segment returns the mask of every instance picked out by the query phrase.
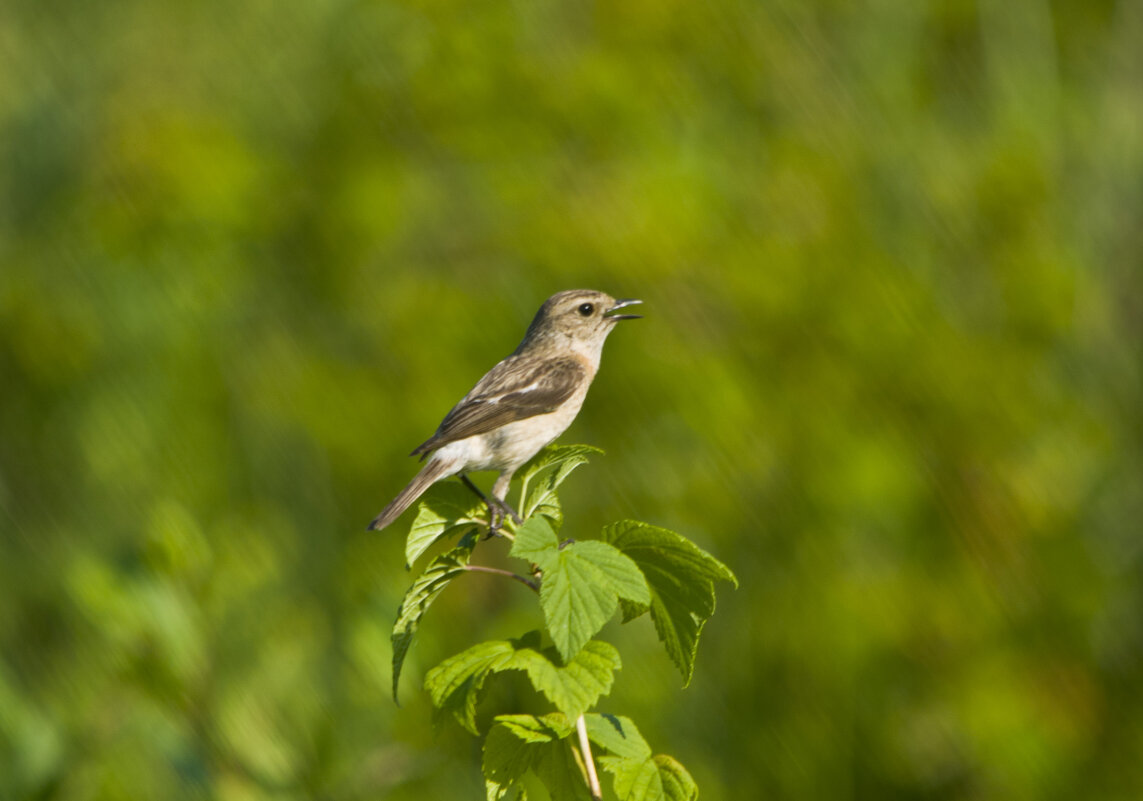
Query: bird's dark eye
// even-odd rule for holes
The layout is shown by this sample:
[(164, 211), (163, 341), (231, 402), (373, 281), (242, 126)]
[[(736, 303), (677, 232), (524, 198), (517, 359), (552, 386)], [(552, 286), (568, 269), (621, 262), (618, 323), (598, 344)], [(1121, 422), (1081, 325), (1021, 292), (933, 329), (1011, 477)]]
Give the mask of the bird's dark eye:
[(587, 317), (591, 316), (594, 311), (594, 305), (590, 303), (585, 303), (578, 306), (578, 311), (582, 316)]

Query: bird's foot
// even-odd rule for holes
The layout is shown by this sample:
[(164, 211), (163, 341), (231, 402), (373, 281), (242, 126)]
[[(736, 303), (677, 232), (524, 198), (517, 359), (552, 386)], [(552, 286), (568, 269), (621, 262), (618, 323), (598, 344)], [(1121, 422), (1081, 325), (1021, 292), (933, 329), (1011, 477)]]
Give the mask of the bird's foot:
[(521, 525), (524, 521), (512, 507), (505, 501), (497, 499), (497, 502), (501, 508), (502, 514), (506, 514), (511, 518), (515, 525)]
[(501, 536), (500, 532), (503, 522), (504, 513), (490, 501), (487, 501), (489, 516), (488, 530), (484, 538), (485, 540)]

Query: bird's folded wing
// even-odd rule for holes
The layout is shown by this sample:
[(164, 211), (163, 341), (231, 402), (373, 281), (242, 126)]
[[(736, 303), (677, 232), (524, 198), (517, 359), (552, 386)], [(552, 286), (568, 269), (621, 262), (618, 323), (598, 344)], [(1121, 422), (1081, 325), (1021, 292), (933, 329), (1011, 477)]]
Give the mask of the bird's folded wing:
[(587, 377), (585, 367), (575, 358), (558, 358), (527, 365), (509, 356), (486, 374), (471, 392), (448, 413), (433, 436), (413, 451), (412, 455), (425, 454), (450, 442), (486, 433), (510, 422), (552, 412), (570, 397)]

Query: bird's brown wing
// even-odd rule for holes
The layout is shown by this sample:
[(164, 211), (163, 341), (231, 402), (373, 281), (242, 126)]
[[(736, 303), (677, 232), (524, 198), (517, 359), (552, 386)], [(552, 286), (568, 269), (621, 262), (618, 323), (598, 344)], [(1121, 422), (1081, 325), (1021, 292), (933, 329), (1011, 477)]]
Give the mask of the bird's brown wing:
[(426, 454), (448, 443), (491, 431), (510, 422), (554, 411), (569, 398), (587, 377), (585, 367), (574, 358), (562, 358), (543, 361), (537, 364), (522, 363), (515, 357), (508, 357), (486, 374), (471, 392), (448, 413), (432, 437), (415, 449), (411, 455)]

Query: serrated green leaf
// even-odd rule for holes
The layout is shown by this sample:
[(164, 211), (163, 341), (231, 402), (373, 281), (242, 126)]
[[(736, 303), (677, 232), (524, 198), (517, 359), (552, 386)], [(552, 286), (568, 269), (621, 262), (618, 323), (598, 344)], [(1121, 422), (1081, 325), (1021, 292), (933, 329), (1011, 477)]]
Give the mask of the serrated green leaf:
[(622, 801), (632, 801), (662, 797), (662, 783), (655, 764), (651, 756), (644, 759), (628, 759), (613, 757), (600, 757), (600, 765), (615, 777), (613, 785), (617, 797)]
[(590, 714), (584, 716), (589, 738), (601, 751), (598, 761), (614, 778), (614, 789), (620, 801), (693, 801), (697, 796), (697, 786), (683, 766), (671, 757), (663, 755), (652, 756), (651, 750), (631, 720), (621, 716)]
[(609, 693), (614, 679), (614, 672), (622, 666), (618, 651), (608, 643), (594, 640), (587, 642), (569, 663), (559, 667), (549, 659), (547, 653), (521, 652), (520, 656), (532, 684), (540, 692), (562, 713), (570, 719), (574, 719), (593, 706), (600, 696)]
[(572, 733), (574, 727), (565, 716), (559, 713), (551, 713), (541, 716), (521, 714), (509, 715), (499, 715), (494, 718), (494, 724), (503, 726), (516, 737), (530, 743), (551, 742), (564, 739)]
[(591, 797), (582, 763), (570, 740), (566, 739), (546, 747), (544, 752), (533, 767), (533, 771), (548, 790), (551, 801), (590, 801)]
[(558, 713), (539, 717), (528, 715), (505, 715), (496, 717), (485, 743), (482, 766), (486, 782), (487, 798), (491, 801), (500, 801), (530, 770), (546, 785), (553, 801), (586, 801), (589, 795), (583, 775), (574, 755), (569, 737), (573, 730), (566, 717)]
[(498, 801), (506, 796), (512, 788), (531, 768), (536, 752), (535, 748), (530, 747), (534, 741), (519, 738), (507, 725), (494, 724), (490, 730), (483, 747), (482, 770), (486, 784), (486, 794), (488, 801)]
[(646, 580), (636, 563), (632, 559), (610, 544), (599, 540), (587, 540), (573, 543), (567, 546), (561, 551), (561, 555), (567, 554), (566, 559), (575, 559), (589, 563), (605, 577), (606, 584), (618, 597), (636, 604), (648, 604), (650, 600), (650, 591)]
[(693, 673), (698, 641), (703, 627), (715, 609), (714, 581), (725, 580), (737, 587), (737, 579), (725, 565), (684, 537), (674, 532), (636, 521), (621, 521), (603, 528), (603, 537), (638, 565), (650, 589), (650, 604), (645, 608), (633, 599), (624, 604), (624, 620), (630, 620), (649, 608), (657, 633), (669, 656), (679, 669), (685, 685), (689, 683)]
[(536, 564), (541, 567), (555, 557), (558, 552), (559, 541), (554, 529), (548, 520), (542, 517), (528, 518), (516, 531), (515, 538), (509, 552), (509, 556), (526, 560)]
[(512, 670), (526, 671), (532, 685), (566, 716), (574, 718), (582, 714), (612, 687), (614, 671), (622, 665), (616, 649), (608, 643), (592, 641), (586, 644), (573, 660), (562, 666), (553, 662), (548, 651), (539, 651), (540, 633), (532, 632), (517, 640), (505, 640), (482, 643), (444, 661), (426, 674), (425, 685), (437, 707), (443, 711), (451, 712), (465, 728), (476, 734), (475, 713), (480, 692), (487, 677), (492, 674)]
[[(732, 571), (720, 561), (677, 532), (638, 521), (624, 520), (606, 526), (603, 531), (604, 540), (611, 543), (639, 563), (671, 565), (674, 572), (691, 574), (712, 581), (725, 580), (737, 587), (738, 582)], [(656, 555), (668, 559), (655, 559)]]
[(463, 727), (475, 735), (479, 734), (475, 720), (477, 700), (485, 679), (491, 674), (510, 665), (521, 647), (538, 646), (539, 638), (537, 632), (517, 640), (502, 640), (481, 643), (445, 660), (426, 673), (424, 685), (436, 707), (443, 712), (451, 713)]
[(437, 541), (447, 536), (461, 533), (466, 530), (488, 525), (485, 519), (487, 508), (483, 501), (462, 484), (449, 482), (435, 484), (423, 496), (406, 541), (406, 565), (411, 567), (421, 555)]
[(642, 758), (628, 758), (613, 756), (601, 756), (598, 761), (603, 768), (614, 776), (613, 786), (619, 801), (694, 801), (698, 795), (697, 785), (683, 766), (671, 757), (664, 755)]
[(542, 571), (540, 598), (549, 634), (563, 658), (568, 661), (616, 612), (621, 597), (637, 604), (646, 604), (651, 601), (647, 584), (635, 563), (611, 545), (600, 541), (572, 542), (558, 548), (554, 531), (544, 518), (538, 517), (527, 521), (518, 531), (511, 555), (533, 561)]
[(549, 634), (563, 658), (570, 658), (613, 616), (618, 606), (618, 596), (601, 585), (602, 576), (588, 564), (576, 559), (561, 559), (554, 567), (545, 571), (540, 598)]
[(562, 513), (556, 493), (557, 488), (575, 468), (588, 462), (589, 456), (604, 453), (600, 449), (584, 445), (567, 445), (563, 446), (548, 446), (529, 464), (522, 470), (519, 512), (525, 520), (535, 515), (542, 515), (550, 519), (558, 526), (562, 521)]
[(606, 714), (589, 714), (584, 717), (590, 740), (608, 753), (618, 757), (643, 760), (651, 757), (652, 751), (632, 721), (628, 717)]
[(393, 699), (397, 701), (399, 679), (403, 663), (423, 615), (452, 579), (464, 571), (475, 545), (475, 536), (469, 535), (455, 548), (435, 558), (410, 587), (401, 603), (391, 635), (392, 649), (392, 685)]
[(694, 801), (698, 796), (698, 789), (694, 780), (682, 764), (668, 755), (659, 754), (654, 757), (662, 783), (664, 801)]

